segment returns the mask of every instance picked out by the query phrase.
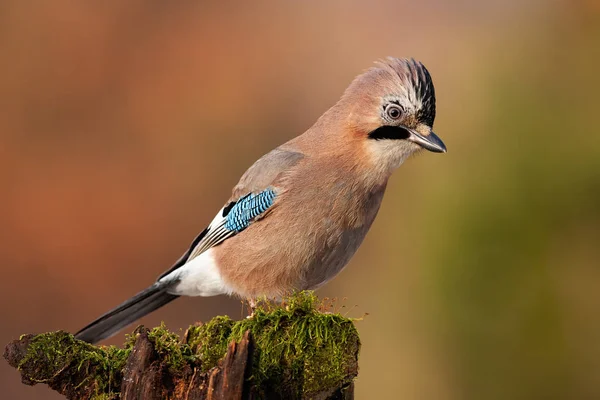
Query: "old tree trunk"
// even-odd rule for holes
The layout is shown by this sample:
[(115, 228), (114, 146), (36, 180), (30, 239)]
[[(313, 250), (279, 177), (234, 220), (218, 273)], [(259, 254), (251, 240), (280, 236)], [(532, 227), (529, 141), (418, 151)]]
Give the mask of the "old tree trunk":
[(95, 346), (76, 340), (70, 333), (58, 332), (24, 336), (6, 345), (4, 356), (8, 363), (20, 371), (23, 383), (32, 385), (43, 382), (69, 399), (175, 400), (224, 399), (351, 399), (353, 395), (353, 381), (358, 372), (359, 337), (352, 321), (338, 314), (324, 313), (317, 310), (317, 299), (310, 293), (300, 293), (279, 306), (264, 304), (257, 309), (253, 318), (235, 322), (227, 317), (217, 317), (205, 324), (190, 327), (182, 339), (162, 326), (150, 330), (140, 327), (128, 339), (124, 348)]

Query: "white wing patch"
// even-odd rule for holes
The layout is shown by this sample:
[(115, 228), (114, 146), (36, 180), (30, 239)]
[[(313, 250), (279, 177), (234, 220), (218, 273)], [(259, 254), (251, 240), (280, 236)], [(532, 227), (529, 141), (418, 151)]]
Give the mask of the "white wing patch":
[(227, 218), (223, 216), (223, 207), (217, 214), (213, 220), (209, 225), (207, 233), (189, 255), (187, 262), (188, 263), (199, 255), (237, 233), (235, 231), (231, 231), (225, 228)]
[(171, 269), (159, 277), (158, 282), (170, 283), (169, 293), (178, 295), (197, 296), (210, 296), (233, 292), (222, 280), (214, 255), (214, 247), (245, 229), (265, 212), (272, 205), (276, 195), (273, 189), (269, 188), (255, 194), (251, 193), (221, 209), (209, 225), (194, 241), (190, 249)]

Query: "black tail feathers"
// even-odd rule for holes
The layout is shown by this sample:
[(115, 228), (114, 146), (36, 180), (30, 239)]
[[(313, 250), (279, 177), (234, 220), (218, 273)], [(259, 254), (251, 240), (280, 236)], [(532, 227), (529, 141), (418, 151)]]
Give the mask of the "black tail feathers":
[(75, 334), (76, 338), (93, 344), (111, 336), (120, 330), (133, 322), (179, 297), (179, 296), (168, 293), (167, 290), (171, 285), (162, 284), (158, 282), (151, 286), (100, 317), (85, 327)]

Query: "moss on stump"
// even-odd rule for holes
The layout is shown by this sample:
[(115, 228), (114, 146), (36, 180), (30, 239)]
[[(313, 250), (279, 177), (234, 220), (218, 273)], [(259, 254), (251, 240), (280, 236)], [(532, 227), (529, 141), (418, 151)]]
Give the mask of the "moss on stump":
[(94, 346), (75, 339), (71, 334), (60, 332), (24, 336), (7, 346), (4, 356), (12, 366), (18, 368), (25, 384), (45, 383), (71, 399), (145, 399), (149, 398), (190, 399), (219, 398), (242, 398), (267, 398), (316, 399), (351, 398), (353, 381), (358, 371), (357, 361), (360, 344), (359, 337), (352, 320), (337, 314), (319, 312), (320, 303), (312, 292), (300, 292), (277, 305), (266, 302), (259, 304), (252, 317), (236, 322), (225, 316), (216, 317), (204, 324), (189, 327), (182, 340), (163, 325), (150, 330), (139, 327), (127, 340), (123, 348)]

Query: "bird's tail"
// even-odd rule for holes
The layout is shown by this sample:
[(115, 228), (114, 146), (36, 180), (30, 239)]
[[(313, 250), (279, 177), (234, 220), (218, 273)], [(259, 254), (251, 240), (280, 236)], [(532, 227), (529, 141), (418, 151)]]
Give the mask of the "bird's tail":
[(111, 336), (123, 328), (140, 318), (168, 303), (180, 296), (168, 293), (167, 290), (171, 285), (166, 285), (158, 282), (134, 296), (112, 310), (103, 315), (85, 327), (75, 334), (76, 338), (93, 344)]

